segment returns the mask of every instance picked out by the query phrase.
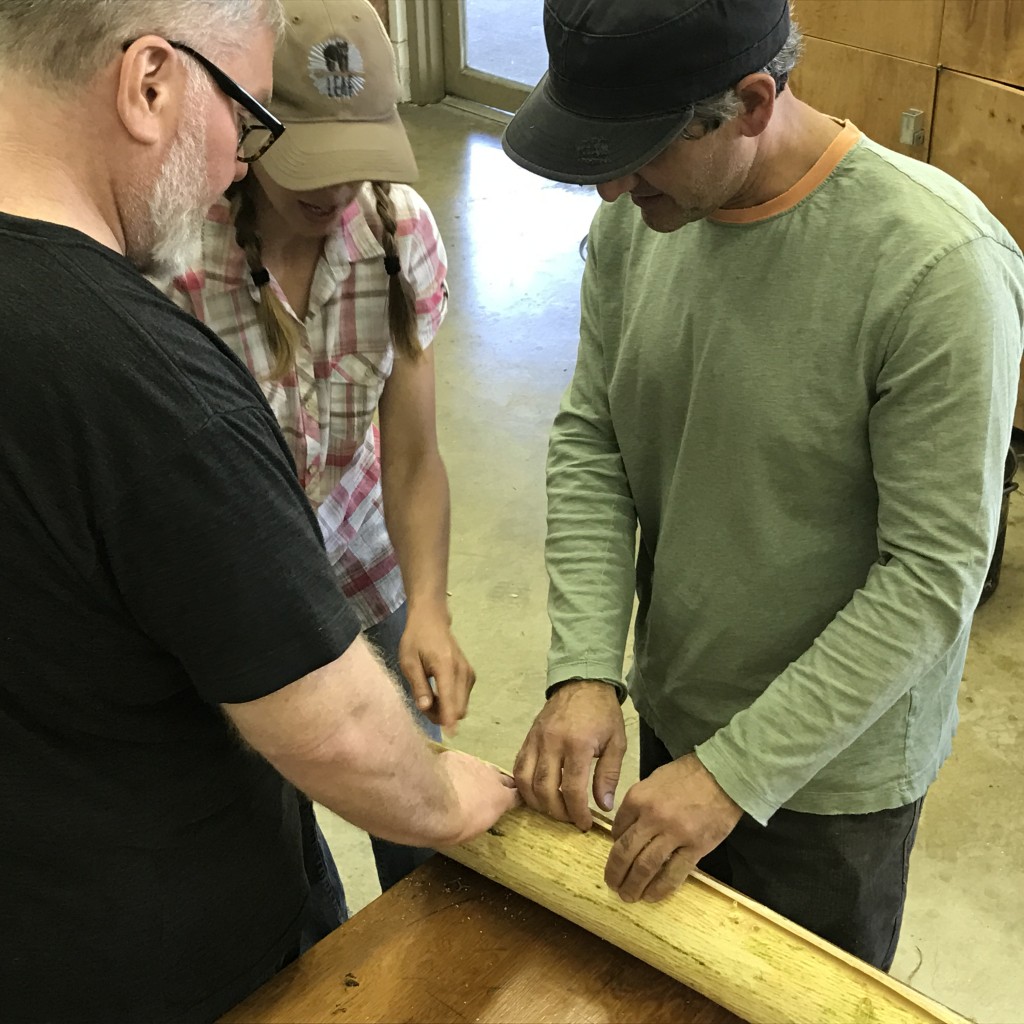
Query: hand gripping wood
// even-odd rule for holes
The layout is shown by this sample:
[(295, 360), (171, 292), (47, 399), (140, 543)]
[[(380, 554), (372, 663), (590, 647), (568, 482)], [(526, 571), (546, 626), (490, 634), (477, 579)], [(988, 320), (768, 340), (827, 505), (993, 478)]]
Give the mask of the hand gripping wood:
[(625, 903), (604, 884), (603, 873), (612, 842), (606, 818), (586, 834), (523, 806), (506, 814), (493, 828), (470, 842), (443, 851), (446, 856), (536, 902), (628, 952), (754, 1024), (967, 1024), (966, 1019), (697, 870), (674, 894), (659, 903)]

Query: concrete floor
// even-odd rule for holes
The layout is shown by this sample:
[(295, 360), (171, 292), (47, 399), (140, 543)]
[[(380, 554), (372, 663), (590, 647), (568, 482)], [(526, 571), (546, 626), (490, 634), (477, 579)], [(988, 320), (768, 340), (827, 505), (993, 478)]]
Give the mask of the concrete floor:
[[(543, 471), (548, 430), (574, 362), (577, 339), (577, 292), (582, 266), (577, 247), (599, 202), (592, 190), (544, 182), (515, 167), (500, 151), (498, 124), (442, 105), (403, 111), (423, 174), (418, 187), (435, 213), (450, 255), (451, 313), (437, 341), (439, 428), (452, 489), (453, 533), (450, 588), (457, 635), (479, 673), (470, 714), (455, 742), (464, 749), (509, 767), (541, 702), (548, 630), (545, 612), (546, 584), (542, 556), (545, 505)], [(1024, 499), (1015, 494), (1000, 589), (978, 614), (961, 697), (962, 721), (953, 756), (929, 796), (913, 860), (903, 935), (893, 974), (983, 1024), (1024, 1024), (1024, 852), (1024, 788), (1021, 784), (1021, 745), (1024, 717)], [(326, 811), (320, 814), (355, 911), (379, 894), (366, 837)], [(636, 715), (627, 715), (631, 746), (619, 795), (636, 779)]]

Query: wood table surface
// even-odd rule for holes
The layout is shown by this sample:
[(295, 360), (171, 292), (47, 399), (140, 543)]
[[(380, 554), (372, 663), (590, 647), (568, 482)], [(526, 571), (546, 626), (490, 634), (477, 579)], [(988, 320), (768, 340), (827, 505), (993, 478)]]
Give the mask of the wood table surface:
[(438, 1024), (453, 1022), (610, 1022), (671, 1022), (675, 1024), (741, 1024), (736, 1016), (628, 954), (528, 900), (443, 857), (437, 856), (367, 907), (221, 1019), (226, 1022), (340, 1022), (375, 1021)]

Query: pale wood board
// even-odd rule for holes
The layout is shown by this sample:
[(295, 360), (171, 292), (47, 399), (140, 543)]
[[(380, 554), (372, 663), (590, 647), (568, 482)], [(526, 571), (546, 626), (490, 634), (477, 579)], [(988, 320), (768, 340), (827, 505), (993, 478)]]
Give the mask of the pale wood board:
[(948, 68), (1024, 88), (1024, 0), (946, 0), (938, 62)]
[(792, 6), (794, 16), (804, 33), (811, 36), (927, 64), (937, 65), (943, 12), (943, 0), (795, 0)]
[[(1020, 246), (1024, 246), (1024, 189), (1021, 185), (1024, 162), (1024, 90), (944, 69), (939, 76), (932, 140), (931, 162), (962, 182), (975, 193), (1004, 225)], [(1024, 430), (1024, 387), (1019, 387), (1015, 426)]]
[[(896, 151), (922, 160), (927, 159), (937, 71), (935, 67), (829, 41), (807, 37), (805, 56), (792, 74), (792, 86), (795, 96), (824, 113), (850, 120), (873, 140)], [(911, 108), (922, 110), (925, 136), (923, 145), (906, 145), (900, 142), (901, 113)]]
[(968, 186), (1006, 227), (1020, 245), (1024, 246), (1024, 190), (1021, 186), (1024, 166), (1024, 91), (980, 78), (945, 70), (940, 73), (933, 129), (931, 162)]
[(613, 841), (606, 827), (597, 826), (586, 834), (522, 806), (504, 816), (495, 828), (464, 845), (444, 851), (447, 856), (551, 910), (635, 956), (753, 1024), (962, 1024), (966, 1019), (701, 873), (694, 873), (675, 894), (656, 904), (627, 904), (605, 886), (603, 871)]

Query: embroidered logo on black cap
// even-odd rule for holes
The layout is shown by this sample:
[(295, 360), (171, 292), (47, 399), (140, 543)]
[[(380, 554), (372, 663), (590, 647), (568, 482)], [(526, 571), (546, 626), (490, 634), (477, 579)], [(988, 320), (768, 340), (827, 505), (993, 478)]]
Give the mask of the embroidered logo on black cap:
[(609, 143), (605, 137), (595, 136), (581, 140), (576, 146), (576, 157), (583, 164), (595, 164), (607, 161), (610, 151)]
[(314, 46), (310, 51), (308, 65), (310, 77), (319, 93), (333, 98), (344, 99), (353, 97), (364, 89), (366, 82), (362, 55), (354, 44), (340, 38), (334, 38)]

